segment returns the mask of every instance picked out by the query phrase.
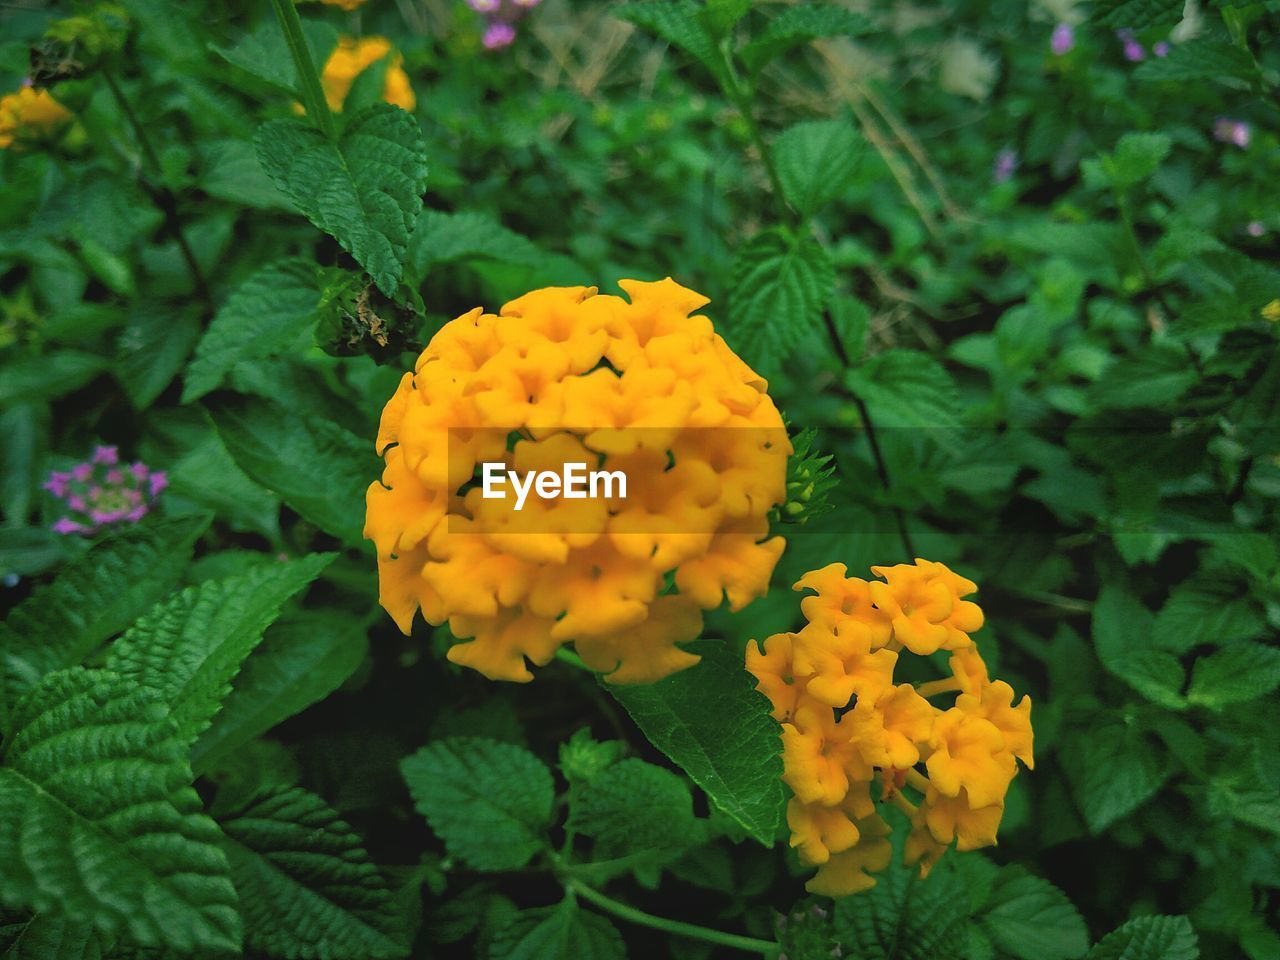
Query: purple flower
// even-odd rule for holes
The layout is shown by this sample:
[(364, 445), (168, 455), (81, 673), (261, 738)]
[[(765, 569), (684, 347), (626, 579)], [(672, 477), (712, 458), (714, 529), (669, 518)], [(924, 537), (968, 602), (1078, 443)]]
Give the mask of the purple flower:
[(514, 41), (516, 34), (514, 27), (508, 23), (500, 21), (490, 22), (483, 35), (482, 42), (484, 47), (489, 50), (501, 49), (507, 47)]
[(512, 0), (515, 7), (526, 9), (531, 9), (539, 5), (542, 0)]
[(1161, 58), (1166, 57), (1170, 50), (1170, 46), (1168, 42), (1164, 41), (1160, 41), (1153, 46), (1153, 52), (1156, 57)]
[(1075, 40), (1074, 35), (1074, 29), (1070, 24), (1060, 23), (1055, 26), (1051, 36), (1050, 46), (1053, 53), (1058, 56), (1064, 55), (1073, 49)]
[(494, 13), (498, 11), (501, 4), (501, 0), (467, 0), (468, 6), (473, 10), (479, 13), (486, 14)]
[(168, 486), (167, 475), (161, 471), (153, 472), (144, 463), (136, 462), (125, 468), (118, 467), (119, 460), (117, 448), (99, 446), (87, 462), (78, 464), (68, 472), (52, 472), (43, 487), (64, 504), (67, 512), (52, 524), (51, 528), (55, 533), (91, 535), (105, 528), (124, 523), (136, 523), (152, 509), (159, 493)]
[(1018, 166), (1018, 159), (1017, 152), (1011, 148), (1005, 148), (998, 153), (995, 160), (993, 170), (993, 180), (997, 183), (1003, 183), (1010, 179)]
[(1251, 237), (1258, 238), (1264, 236), (1266, 232), (1266, 226), (1260, 221), (1255, 220), (1248, 223), (1245, 229), (1247, 234)]
[(1215, 120), (1213, 131), (1213, 137), (1221, 142), (1232, 144), (1242, 149), (1247, 148), (1251, 140), (1251, 126), (1245, 122), (1233, 120), (1225, 117), (1220, 117)]
[(1145, 51), (1141, 44), (1137, 41), (1132, 30), (1128, 29), (1116, 30), (1115, 36), (1123, 43), (1123, 54), (1126, 60), (1133, 62), (1145, 60)]

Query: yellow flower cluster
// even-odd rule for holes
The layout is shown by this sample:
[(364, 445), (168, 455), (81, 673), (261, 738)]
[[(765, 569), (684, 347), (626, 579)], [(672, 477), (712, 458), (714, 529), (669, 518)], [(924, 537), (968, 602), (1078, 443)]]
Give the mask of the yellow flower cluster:
[(59, 103), (45, 90), (25, 86), (14, 92), (0, 97), (0, 149), (8, 148), (18, 140), (46, 135), (71, 119), (71, 113)]
[(391, 57), (386, 73), (382, 100), (411, 112), (416, 104), (416, 99), (403, 66), (401, 54), (393, 52), (390, 41), (383, 37), (375, 36), (356, 38), (343, 36), (324, 66), (321, 79), (325, 96), (331, 110), (337, 112), (342, 110), (344, 102), (356, 78), (368, 67), (385, 57)]
[[(880, 802), (892, 802), (908, 814), (913, 827), (905, 845), (906, 860), (926, 874), (953, 842), (962, 851), (994, 844), (1007, 790), (1017, 771), (1017, 760), (1033, 767), (1033, 738), (1029, 697), (1014, 705), (1014, 691), (1007, 683), (992, 680), (970, 634), (983, 626), (982, 609), (964, 598), (977, 586), (940, 563), (917, 559), (915, 563), (871, 568), (880, 581), (847, 576), (844, 564), (833, 564), (806, 574), (794, 587), (814, 592), (800, 601), (807, 623), (799, 632), (772, 635), (761, 646), (749, 643), (745, 660), (782, 726), (784, 779), (793, 792), (787, 811), (792, 843), (804, 861), (819, 868), (806, 887), (815, 893), (841, 897), (875, 885), (871, 873), (889, 865), (888, 823), (877, 813), (871, 787), (878, 780)], [(946, 651), (952, 676), (923, 684), (895, 683), (895, 668), (903, 651), (923, 657)], [(929, 699), (955, 693), (954, 703), (944, 710)], [(907, 786), (922, 795), (917, 805), (903, 793)]]
[[(447, 656), (494, 679), (529, 681), (526, 659), (542, 666), (568, 641), (586, 665), (618, 683), (650, 682), (697, 663), (697, 657), (677, 647), (701, 631), (701, 612), (727, 601), (734, 610), (763, 594), (785, 542), (769, 535), (769, 510), (784, 501), (789, 440), (764, 381), (734, 354), (699, 310), (708, 300), (669, 279), (658, 282), (619, 281), (630, 301), (582, 286), (536, 290), (506, 304), (496, 316), (477, 308), (443, 326), (384, 408), (376, 448), (387, 457), (383, 478), (368, 489), (365, 534), (377, 544), (381, 603), (407, 635), (417, 609), (433, 626), (448, 621), (457, 642)], [(486, 499), (473, 481), (479, 464), (510, 459), (521, 471), (580, 461), (626, 472), (630, 496), (528, 502), (521, 514), (510, 513), (505, 501)]]

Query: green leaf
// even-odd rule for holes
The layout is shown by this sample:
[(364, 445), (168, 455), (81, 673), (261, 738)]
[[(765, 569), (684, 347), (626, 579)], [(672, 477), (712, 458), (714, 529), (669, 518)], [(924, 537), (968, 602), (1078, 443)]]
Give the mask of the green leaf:
[(1099, 168), (1108, 178), (1110, 183), (1122, 188), (1142, 182), (1153, 174), (1168, 154), (1172, 146), (1172, 139), (1165, 134), (1132, 132), (1122, 136), (1111, 153), (1099, 155)]
[(744, 47), (739, 56), (750, 71), (757, 72), (772, 60), (793, 47), (821, 37), (857, 36), (875, 31), (875, 24), (862, 14), (838, 5), (821, 3), (799, 3), (786, 7), (772, 19), (759, 36)]
[(64, 349), (46, 355), (29, 357), (5, 363), (4, 376), (0, 380), (0, 407), (6, 408), (15, 403), (58, 398), (73, 392), (87, 384), (108, 367), (106, 358), (85, 352)]
[(236, 810), (218, 818), (226, 837), (223, 844), (244, 917), (246, 946), (274, 957), (302, 959), (319, 957), (370, 960), (407, 956), (409, 950), (392, 894), (355, 832), (321, 798), (297, 787), (278, 787), (262, 792)]
[(227, 398), (209, 411), (227, 450), (246, 475), (271, 491), (303, 517), (352, 546), (362, 541), (364, 495), (371, 479), (379, 474), (372, 444), (330, 421), (259, 398)]
[(48, 672), (78, 664), (105, 640), (117, 633), (176, 586), (197, 540), (209, 524), (208, 518), (202, 517), (143, 524), (102, 540), (81, 557), (63, 569), (52, 583), (37, 588), (0, 623), (0, 710), (7, 711), (21, 693), (36, 684)]
[(1190, 702), (1217, 710), (1231, 704), (1251, 701), (1270, 694), (1280, 686), (1280, 649), (1259, 643), (1242, 642), (1224, 648), (1196, 661), (1187, 698)]
[(316, 554), (296, 560), (259, 565), (240, 575), (205, 582), (176, 594), (139, 619), (114, 645), (106, 666), (154, 693), (169, 708), (183, 742), (191, 743), (207, 726), (231, 688), (231, 683), (241, 664), (259, 642), (265, 629), (278, 617), (284, 602), (310, 584), (332, 560), (335, 554)]
[(182, 402), (189, 402), (211, 392), (241, 361), (267, 358), (301, 352), (310, 342), (321, 304), (320, 272), (310, 259), (288, 258), (262, 267), (241, 284), (218, 311), (198, 344), (195, 355), (185, 374)]
[(894, 860), (887, 869), (877, 874), (875, 887), (836, 901), (834, 920), (839, 942), (851, 956), (864, 960), (959, 960), (961, 943), (969, 920), (969, 895), (955, 865), (944, 860), (922, 881), (916, 871), (902, 865), (896, 847)]
[(567, 827), (596, 840), (595, 860), (606, 860), (647, 851), (678, 852), (700, 840), (698, 823), (694, 816), (690, 791), (682, 779), (671, 772), (639, 759), (631, 758), (617, 762), (573, 793)]
[[(210, 44), (210, 48), (222, 59), (281, 91), (296, 96), (302, 95), (296, 69), (283, 33), (274, 17), (267, 17), (261, 21), (257, 28), (233, 47), (228, 48)], [(301, 20), (302, 28), (313, 63), (322, 68), (339, 42), (337, 31), (328, 23), (315, 20)]]
[(997, 873), (990, 895), (977, 920), (994, 945), (1004, 954), (1023, 960), (1067, 960), (1084, 956), (1089, 946), (1088, 931), (1081, 916), (1063, 892), (1050, 883), (1017, 866), (1007, 866)]
[(255, 139), (261, 163), (268, 174), (312, 223), (333, 237), (368, 271), (381, 292), (394, 297), (403, 272), (409, 238), (421, 210), (427, 172), (424, 143), (418, 122), (403, 110), (382, 102), (356, 114), (346, 124), (336, 145), (307, 122), (291, 118), (275, 119), (261, 125)]
[(575, 960), (624, 960), (627, 954), (622, 938), (607, 918), (579, 909), (572, 900), (566, 899), (557, 906), (522, 911), (495, 932), (490, 943), (488, 960), (549, 960), (553, 958), (571, 958)]
[(18, 704), (0, 778), (0, 900), (41, 913), (63, 914), (91, 922), (102, 933), (125, 935), (138, 945), (239, 952), (241, 933), (237, 904), (216, 824), (201, 812), (184, 748), (162, 705), (127, 681), (109, 672), (74, 669), (49, 675)]
[(215, 198), (260, 209), (273, 211), (282, 210), (293, 212), (293, 205), (266, 174), (258, 160), (252, 141), (227, 138), (208, 141), (201, 148), (203, 167), (198, 180), (199, 188)]
[(1183, 0), (1093, 0), (1090, 18), (1092, 22), (1104, 27), (1138, 30), (1157, 25), (1173, 25), (1182, 18)]
[(427, 209), (420, 218), (410, 241), (409, 260), (416, 275), (423, 279), (432, 265), (467, 259), (484, 258), (512, 264), (536, 265), (547, 256), (529, 239), (504, 227), (496, 220), (485, 214), (471, 212), (449, 213)]
[(1224, 41), (1205, 38), (1197, 38), (1171, 46), (1166, 56), (1149, 59), (1133, 71), (1133, 78), (1141, 80), (1182, 82), (1207, 79), (1227, 79), (1251, 81), (1257, 76), (1257, 67), (1248, 50)]
[(1173, 347), (1159, 347), (1152, 345), (1138, 355), (1118, 358), (1109, 365), (1090, 391), (1091, 402), (1099, 409), (1161, 408), (1172, 404), (1196, 382), (1198, 376), (1186, 353)]
[(1154, 702), (1172, 709), (1184, 708), (1186, 704), (1181, 692), (1185, 679), (1185, 672), (1177, 657), (1168, 651), (1154, 648), (1152, 638), (1154, 617), (1126, 587), (1107, 583), (1100, 592), (1093, 613), (1093, 636), (1099, 659), (1108, 671)]
[(830, 256), (815, 239), (775, 227), (757, 235), (739, 251), (733, 267), (732, 291), (729, 302), (731, 342), (748, 363), (760, 370), (777, 370), (806, 335), (820, 328), (823, 310), (832, 298), (835, 275)]
[(1189, 920), (1183, 916), (1167, 916), (1158, 915), (1134, 918), (1099, 941), (1088, 953), (1087, 960), (1195, 960), (1200, 956), (1195, 932)]
[(551, 773), (539, 759), (519, 746), (476, 738), (458, 737), (435, 741), (402, 761), (401, 770), (417, 808), (454, 856), (481, 870), (517, 869), (525, 865), (542, 847), (551, 818), (554, 790)]
[(782, 824), (785, 796), (781, 780), (782, 770), (780, 728), (764, 695), (755, 690), (755, 681), (746, 671), (741, 657), (720, 642), (699, 641), (686, 648), (702, 656), (698, 665), (645, 686), (604, 686), (619, 701), (651, 742), (689, 775), (720, 809), (763, 845), (771, 846)]
[(244, 663), (211, 727), (202, 734), (191, 750), (191, 763), (196, 770), (208, 769), (245, 744), (332, 693), (357, 669), (368, 651), (368, 638), (358, 620), (335, 612), (309, 615), (276, 623), (266, 633), (260, 645)]
[(1175, 588), (1154, 621), (1154, 643), (1163, 649), (1184, 653), (1201, 644), (1228, 644), (1257, 637), (1267, 629), (1266, 618), (1243, 589), (1228, 581), (1216, 579), (1204, 582), (1188, 581)]
[(654, 0), (654, 2), (628, 3), (613, 10), (614, 15), (655, 34), (667, 42), (688, 52), (701, 62), (723, 86), (727, 78), (726, 63), (713, 35), (704, 22), (702, 6), (692, 0)]
[(1091, 832), (1096, 835), (1124, 816), (1134, 811), (1154, 795), (1171, 774), (1170, 764), (1162, 749), (1138, 730), (1135, 724), (1109, 716), (1061, 744), (1075, 799)]
[(877, 354), (846, 373), (845, 380), (847, 386), (866, 403), (875, 427), (921, 429), (937, 432), (960, 426), (955, 410), (960, 408), (959, 396), (951, 376), (937, 360), (921, 351), (894, 349)]
[(135, 409), (144, 410), (152, 404), (172, 381), (185, 361), (200, 331), (195, 310), (147, 304), (133, 312), (119, 336), (113, 373), (120, 382)]
[(24, 925), (17, 937), (3, 954), (3, 960), (102, 960), (106, 950), (103, 937), (94, 930), (92, 925), (81, 920), (45, 914), (40, 914)]
[(853, 179), (864, 143), (850, 123), (841, 120), (804, 121), (787, 129), (774, 144), (774, 159), (786, 199), (804, 217), (812, 216), (841, 194)]

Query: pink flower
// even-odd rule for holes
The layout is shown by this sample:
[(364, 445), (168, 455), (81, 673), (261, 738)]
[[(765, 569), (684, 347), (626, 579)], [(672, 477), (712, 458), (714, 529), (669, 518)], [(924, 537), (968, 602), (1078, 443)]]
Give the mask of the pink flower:
[(500, 7), (501, 0), (467, 0), (467, 3), (470, 8), (479, 13), (486, 14), (497, 12)]
[(1064, 55), (1073, 49), (1075, 40), (1074, 35), (1074, 29), (1070, 24), (1058, 23), (1052, 32), (1050, 45), (1052, 52), (1058, 56)]
[(504, 22), (496, 21), (489, 24), (482, 37), (483, 46), (489, 50), (495, 50), (507, 47), (515, 40), (516, 32), (513, 26)]
[(1251, 128), (1248, 123), (1224, 117), (1220, 117), (1215, 120), (1213, 131), (1213, 137), (1221, 142), (1232, 144), (1242, 149), (1247, 148), (1251, 140)]
[(56, 533), (63, 535), (67, 535), (81, 532), (84, 528), (78, 523), (67, 517), (63, 517), (54, 523), (51, 529)]
[(152, 498), (168, 486), (167, 475), (163, 472), (156, 472), (151, 475), (149, 479), (149, 490)]
[(1161, 58), (1166, 57), (1170, 51), (1170, 47), (1169, 43), (1165, 41), (1157, 42), (1153, 47), (1153, 52), (1156, 57)]
[(93, 473), (93, 465), (90, 463), (80, 463), (75, 466), (71, 472), (73, 480), (80, 483), (88, 482)]
[(118, 448), (114, 446), (98, 446), (95, 450), (91, 462), (95, 464), (102, 464), (113, 465), (118, 462)]
[(513, 4), (517, 7), (525, 9), (531, 9), (537, 6), (540, 2), (540, 0), (512, 0)]
[(1266, 232), (1266, 226), (1260, 221), (1255, 220), (1248, 223), (1245, 229), (1247, 234), (1252, 237), (1257, 238), (1264, 236)]
[(1003, 183), (1010, 179), (1017, 168), (1018, 162), (1017, 152), (1011, 148), (1005, 148), (998, 153), (994, 162), (993, 179), (996, 183)]
[(50, 527), (55, 533), (91, 535), (104, 528), (124, 523), (136, 523), (152, 509), (159, 493), (169, 484), (165, 472), (153, 472), (143, 463), (135, 462), (126, 469), (117, 466), (119, 459), (116, 447), (97, 447), (88, 462), (78, 464), (69, 472), (52, 471), (44, 486), (55, 498), (64, 502), (68, 513), (55, 521)]
[(50, 475), (47, 481), (43, 484), (43, 488), (48, 491), (56, 498), (62, 498), (66, 496), (68, 485), (71, 480), (71, 474), (54, 471)]

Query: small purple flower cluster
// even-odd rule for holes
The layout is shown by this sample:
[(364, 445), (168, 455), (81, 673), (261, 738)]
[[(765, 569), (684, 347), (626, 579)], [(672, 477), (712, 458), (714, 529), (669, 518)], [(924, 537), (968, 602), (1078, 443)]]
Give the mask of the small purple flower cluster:
[(482, 43), (486, 50), (497, 50), (509, 46), (514, 42), (516, 35), (515, 24), (530, 10), (539, 4), (541, 0), (466, 0), (471, 9), (485, 17), (486, 27), (482, 36)]
[(1075, 39), (1074, 27), (1067, 23), (1058, 23), (1051, 34), (1050, 45), (1053, 55), (1062, 56), (1074, 49)]
[[(1137, 39), (1133, 31), (1127, 28), (1116, 31), (1116, 36), (1121, 42), (1123, 46), (1123, 54), (1126, 60), (1133, 62), (1139, 62), (1145, 60), (1146, 52), (1143, 46)], [(1152, 52), (1157, 58), (1162, 58), (1168, 55), (1170, 48), (1169, 42), (1161, 41), (1153, 45)]]
[(163, 471), (153, 471), (140, 461), (127, 466), (120, 465), (117, 448), (113, 446), (98, 446), (88, 461), (78, 464), (66, 472), (53, 471), (43, 486), (55, 498), (64, 502), (70, 512), (51, 525), (55, 533), (90, 535), (110, 526), (137, 522), (149, 512), (159, 494), (169, 484)]
[(993, 167), (993, 180), (997, 183), (1002, 183), (1008, 181), (1016, 170), (1018, 165), (1018, 156), (1017, 151), (1011, 148), (1004, 148), (997, 154)]
[(1251, 140), (1251, 128), (1248, 123), (1224, 117), (1219, 117), (1214, 121), (1213, 132), (1214, 138), (1220, 142), (1232, 144), (1242, 149), (1248, 148)]

